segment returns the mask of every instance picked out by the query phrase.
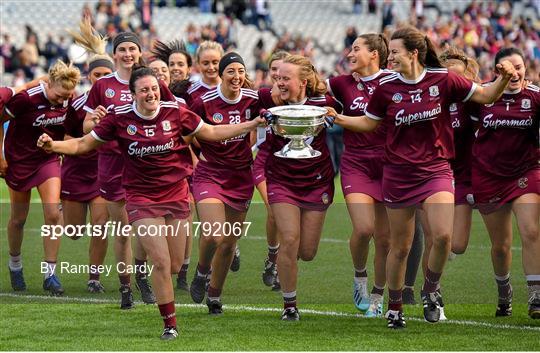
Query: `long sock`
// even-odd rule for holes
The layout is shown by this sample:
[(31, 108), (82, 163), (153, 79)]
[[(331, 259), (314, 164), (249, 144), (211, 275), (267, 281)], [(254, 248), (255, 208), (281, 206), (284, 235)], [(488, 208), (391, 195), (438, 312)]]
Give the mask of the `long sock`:
[(215, 300), (220, 300), (220, 298), (222, 291), (221, 289), (217, 289), (211, 286), (209, 286), (207, 296), (210, 301)]
[(355, 278), (366, 278), (368, 277), (367, 268), (365, 267), (362, 269), (355, 269)]
[(45, 274), (44, 273), (44, 278), (46, 279), (54, 275), (55, 273), (56, 266), (56, 262), (46, 261), (47, 265), (47, 270)]
[(268, 246), (268, 255), (267, 255), (269, 262), (274, 263), (276, 263), (277, 258), (279, 250), (279, 245), (280, 247), (279, 243), (276, 247)]
[(100, 277), (100, 274), (95, 267), (91, 267), (90, 270), (89, 276), (89, 280), (98, 281), (99, 281)]
[(15, 255), (10, 255), (8, 267), (13, 271), (17, 271), (22, 269), (22, 260), (20, 252), (19, 254)]
[(417, 275), (418, 269), (420, 265), (422, 257), (423, 251), (423, 245), (424, 233), (421, 224), (420, 220), (417, 216), (415, 223), (415, 231), (413, 240), (410, 251), (408, 256), (407, 263), (405, 278), (405, 286), (410, 287), (414, 287), (415, 282)]
[(135, 266), (136, 264), (135, 271), (135, 275), (136, 279), (138, 279), (145, 278), (147, 274), (146, 271), (146, 266), (147, 262), (146, 260), (142, 260), (135, 258)]
[(510, 281), (510, 275), (509, 273), (503, 276), (497, 276), (496, 274), (495, 279), (497, 284), (498, 294), (498, 298), (499, 302), (503, 303), (507, 303), (511, 302), (512, 298), (512, 287)]
[(121, 286), (128, 286), (129, 288), (130, 284), (131, 276), (129, 275), (118, 275)]
[(160, 304), (158, 305), (160, 313), (163, 319), (165, 328), (166, 327), (176, 327), (176, 318), (174, 301), (164, 304)]
[(297, 306), (296, 295), (296, 291), (292, 291), (294, 292), (284, 292), (283, 295), (284, 305), (284, 309), (290, 308), (294, 308)]
[(402, 291), (401, 289), (397, 290), (388, 289), (389, 295), (389, 301), (388, 308), (389, 310), (398, 311), (402, 312), (402, 308), (403, 304), (402, 299)]
[(210, 267), (204, 267), (199, 264), (201, 263), (198, 263), (197, 266), (197, 275), (203, 277), (201, 276), (206, 276), (208, 275), (210, 271)]
[(424, 284), (422, 290), (425, 293), (432, 293), (437, 291), (442, 273), (436, 273), (432, 271), (428, 268), (426, 272)]
[(190, 262), (190, 258), (186, 258), (184, 261), (178, 274), (178, 278), (182, 278), (186, 279), (187, 278), (187, 274)]
[(540, 292), (540, 275), (526, 275), (527, 287), (528, 287), (529, 297), (530, 297), (536, 292)]

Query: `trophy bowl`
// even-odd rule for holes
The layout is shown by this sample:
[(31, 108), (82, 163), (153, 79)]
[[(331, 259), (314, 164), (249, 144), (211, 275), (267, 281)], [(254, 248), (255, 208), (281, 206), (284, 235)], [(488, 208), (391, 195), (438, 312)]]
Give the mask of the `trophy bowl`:
[(320, 156), (321, 152), (315, 150), (304, 140), (317, 136), (320, 131), (324, 128), (325, 116), (327, 113), (327, 109), (321, 107), (301, 105), (289, 105), (270, 108), (269, 110), (273, 118), (272, 128), (274, 133), (285, 138), (292, 140), (279, 151), (274, 153), (276, 157), (297, 159), (314, 158)]

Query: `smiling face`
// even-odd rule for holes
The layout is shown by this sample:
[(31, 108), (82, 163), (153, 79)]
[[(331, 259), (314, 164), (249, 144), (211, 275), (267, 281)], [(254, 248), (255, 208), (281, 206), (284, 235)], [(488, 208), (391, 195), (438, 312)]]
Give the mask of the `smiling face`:
[(205, 82), (213, 82), (219, 79), (219, 75), (218, 71), (219, 63), (221, 58), (220, 51), (212, 49), (208, 49), (201, 52), (198, 64), (202, 75)]
[(155, 60), (149, 64), (149, 68), (151, 68), (154, 73), (158, 78), (159, 79), (164, 81), (167, 85), (167, 87), (170, 83), (170, 75), (168, 66), (161, 60)]
[(520, 89), (523, 85), (525, 79), (526, 69), (523, 59), (520, 55), (516, 54), (512, 54), (512, 55), (500, 58), (499, 63), (505, 60), (509, 61), (513, 65), (515, 69), (515, 73), (508, 85), (508, 89), (512, 91)]
[(177, 81), (181, 81), (187, 79), (189, 75), (190, 68), (188, 65), (188, 61), (185, 55), (181, 53), (174, 53), (169, 56), (168, 63), (171, 79), (173, 82)]
[(113, 72), (112, 71), (111, 69), (106, 67), (96, 67), (89, 73), (88, 77), (92, 85), (100, 78)]
[(245, 67), (241, 63), (234, 62), (226, 66), (221, 77), (222, 81), (222, 87), (233, 95), (236, 96), (240, 94), (240, 90), (243, 85), (245, 81), (246, 77)]
[(117, 67), (127, 70), (131, 70), (131, 69), (135, 63), (138, 63), (141, 57), (141, 52), (136, 44), (131, 42), (123, 42), (116, 47), (116, 51), (113, 55)]
[(153, 114), (157, 109), (159, 105), (160, 99), (160, 91), (158, 82), (156, 77), (148, 75), (140, 77), (134, 84), (135, 92), (132, 92), (138, 111), (143, 114), (149, 116)]
[(377, 56), (376, 51), (370, 51), (365, 42), (364, 38), (357, 38), (354, 42), (352, 46), (351, 50), (347, 57), (351, 71), (356, 72), (368, 66), (372, 60)]
[(69, 100), (73, 96), (75, 92), (75, 88), (70, 90), (63, 87), (61, 83), (55, 82), (49, 82), (46, 86), (46, 93), (48, 101), (53, 105), (57, 106), (58, 105), (63, 105), (65, 101)]
[(284, 101), (294, 103), (299, 102), (305, 98), (306, 94), (306, 87), (307, 81), (300, 79), (299, 69), (296, 65), (289, 63), (283, 63), (279, 66), (278, 73), (278, 78), (277, 83), (280, 93), (280, 98)]
[(397, 72), (403, 73), (411, 71), (413, 63), (413, 58), (415, 54), (408, 51), (403, 44), (403, 39), (395, 39), (390, 41), (389, 45), (389, 49), (388, 64), (389, 68)]
[(275, 60), (270, 63), (270, 76), (272, 80), (273, 83), (276, 83), (279, 75), (278, 76), (278, 71), (279, 67), (283, 62), (283, 60)]

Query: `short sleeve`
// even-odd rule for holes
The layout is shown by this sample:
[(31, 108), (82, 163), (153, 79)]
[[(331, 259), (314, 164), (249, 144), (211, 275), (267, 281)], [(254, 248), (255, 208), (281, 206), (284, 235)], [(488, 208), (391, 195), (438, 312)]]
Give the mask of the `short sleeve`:
[(90, 133), (95, 139), (101, 142), (107, 142), (116, 139), (116, 135), (115, 130), (116, 130), (115, 123), (116, 118), (115, 114), (107, 114), (104, 118), (100, 120), (99, 124), (95, 126), (93, 130)]
[(201, 98), (200, 97), (196, 99), (195, 99), (190, 106), (190, 110), (200, 117), (204, 119), (204, 118), (206, 115), (206, 110), (203, 102)]
[(9, 87), (0, 87), (0, 113), (4, 106), (14, 95), (15, 94), (13, 89)]
[(374, 91), (373, 95), (370, 99), (365, 111), (366, 117), (376, 120), (382, 120), (386, 114), (386, 110), (388, 103), (385, 98), (383, 86), (378, 86)]
[(197, 133), (204, 124), (201, 118), (197, 114), (186, 108), (180, 107), (179, 110), (181, 127), (182, 135), (183, 136), (191, 135)]
[(343, 106), (341, 102), (340, 102), (335, 98), (327, 94), (325, 96), (328, 107), (329, 106), (333, 108), (340, 114), (343, 112)]
[(25, 91), (21, 91), (10, 99), (5, 106), (5, 110), (12, 119), (20, 115), (24, 112), (28, 110), (29, 106), (31, 104), (29, 94)]
[(89, 92), (87, 101), (86, 102), (83, 109), (88, 113), (92, 113), (96, 107), (97, 107), (102, 104), (101, 98), (103, 95), (101, 88), (100, 81), (97, 81), (92, 87)]
[(468, 101), (475, 91), (477, 86), (474, 82), (467, 79), (449, 70), (447, 78), (448, 97), (451, 97), (452, 102), (464, 102)]
[(69, 106), (66, 115), (66, 120), (65, 118), (64, 125), (65, 133), (70, 136), (75, 137), (79, 137), (83, 135), (82, 131), (82, 127), (78, 118), (78, 114), (74, 107), (73, 106)]

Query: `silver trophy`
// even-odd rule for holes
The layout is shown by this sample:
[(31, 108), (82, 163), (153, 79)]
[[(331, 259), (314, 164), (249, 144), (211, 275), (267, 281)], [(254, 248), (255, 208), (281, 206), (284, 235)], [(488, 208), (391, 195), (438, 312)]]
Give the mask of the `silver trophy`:
[(320, 131), (324, 128), (325, 120), (325, 116), (327, 113), (327, 109), (321, 107), (301, 105), (296, 106), (291, 105), (270, 108), (269, 111), (272, 116), (272, 128), (275, 134), (292, 140), (279, 151), (274, 153), (274, 155), (283, 158), (301, 159), (310, 158), (314, 158), (320, 156), (321, 152), (315, 150), (304, 140), (317, 136)]

